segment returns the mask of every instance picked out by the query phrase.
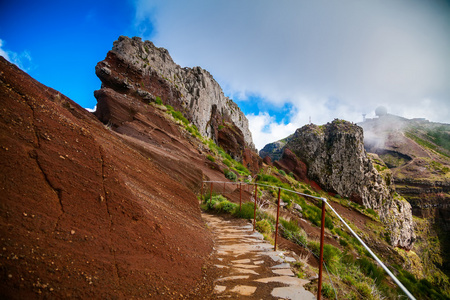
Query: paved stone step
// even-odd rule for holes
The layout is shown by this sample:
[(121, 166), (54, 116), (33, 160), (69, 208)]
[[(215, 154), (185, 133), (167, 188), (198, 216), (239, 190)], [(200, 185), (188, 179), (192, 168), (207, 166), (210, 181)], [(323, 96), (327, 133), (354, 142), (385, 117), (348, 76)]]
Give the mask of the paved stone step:
[(291, 269), (289, 262), (296, 262), (295, 258), (288, 256), (282, 251), (273, 251), (273, 246), (263, 240), (263, 236), (257, 232), (253, 232), (253, 226), (249, 224), (237, 226), (238, 221), (226, 221), (215, 215), (204, 214), (203, 216), (215, 237), (215, 266), (221, 275), (215, 281), (214, 298), (227, 298), (238, 299), (242, 297), (246, 299), (315, 299), (313, 294), (305, 290), (303, 286), (310, 281), (297, 278)]

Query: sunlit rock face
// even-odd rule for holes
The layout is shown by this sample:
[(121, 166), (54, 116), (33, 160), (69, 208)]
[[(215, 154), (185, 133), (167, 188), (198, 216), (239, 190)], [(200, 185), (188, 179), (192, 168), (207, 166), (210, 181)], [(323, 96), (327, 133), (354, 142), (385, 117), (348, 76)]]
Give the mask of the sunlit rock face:
[(108, 52), (107, 57), (96, 66), (96, 73), (102, 82), (102, 89), (95, 93), (98, 101), (97, 114), (104, 122), (111, 122), (113, 126), (116, 125), (114, 116), (110, 114), (111, 108), (110, 102), (102, 90), (110, 89), (119, 94), (138, 98), (147, 103), (161, 100), (163, 104), (172, 106), (197, 127), (201, 135), (212, 139), (226, 150), (233, 158), (242, 161), (246, 147), (254, 151), (254, 146), (248, 124), (248, 120), (239, 108), (232, 100), (225, 96), (220, 86), (209, 72), (199, 67), (189, 68), (182, 68), (174, 62), (166, 49), (155, 47), (151, 41), (142, 41), (139, 37), (130, 38), (122, 36), (114, 44), (112, 50)]
[(286, 145), (298, 158), (307, 164), (308, 177), (321, 185), (325, 190), (336, 193), (366, 207), (374, 209), (379, 213), (381, 221), (387, 225), (391, 235), (390, 240), (393, 245), (408, 249), (412, 247), (415, 238), (413, 230), (413, 223), (411, 209), (411, 205), (401, 197), (393, 197), (394, 191), (391, 173), (387, 169), (381, 174), (374, 166), (373, 162), (367, 155), (364, 149), (362, 128), (346, 121), (336, 120), (323, 126), (307, 125), (297, 130), (292, 138)]

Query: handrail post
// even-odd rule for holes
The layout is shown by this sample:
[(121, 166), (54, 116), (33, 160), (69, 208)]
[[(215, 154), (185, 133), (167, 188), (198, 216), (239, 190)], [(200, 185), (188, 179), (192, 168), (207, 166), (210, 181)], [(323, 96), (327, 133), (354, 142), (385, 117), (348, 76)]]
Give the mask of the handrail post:
[(209, 201), (211, 205), (212, 197), (213, 183), (214, 182), (211, 182), (210, 189), (210, 198)]
[(323, 255), (324, 241), (325, 221), (325, 210), (326, 202), (327, 202), (326, 198), (321, 198), (322, 200), (322, 219), (321, 226), (320, 247), (319, 268), (318, 289), (317, 296), (317, 300), (320, 300), (321, 298), (322, 279), (323, 263)]
[(242, 185), (240, 182), (240, 210), (239, 210), (241, 213), (242, 199)]
[(202, 203), (203, 201), (203, 189), (204, 183), (202, 180), (201, 189), (201, 194), (200, 197), (201, 195), (200, 199)]
[(253, 227), (253, 231), (255, 231), (256, 227), (256, 207), (257, 203), (256, 205), (257, 201), (257, 183), (255, 183), (255, 195), (254, 200), (255, 198), (254, 207), (254, 218)]
[(277, 241), (278, 231), (279, 217), (280, 201), (281, 188), (279, 188), (278, 193), (277, 211), (276, 223), (275, 240), (274, 251), (278, 250), (277, 249)]

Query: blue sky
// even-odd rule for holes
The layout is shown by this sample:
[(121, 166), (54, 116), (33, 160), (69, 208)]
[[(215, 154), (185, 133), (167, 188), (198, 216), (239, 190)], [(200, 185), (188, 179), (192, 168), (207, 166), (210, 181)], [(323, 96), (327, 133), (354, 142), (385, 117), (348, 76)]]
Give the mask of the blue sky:
[(336, 118), (357, 122), (362, 121), (362, 112), (373, 118), (375, 107), (385, 105), (389, 112), (409, 118), (424, 117), (432, 121), (450, 123), (450, 1), (389, 0), (367, 1), (345, 0), (286, 0), (282, 1), (260, 0), (226, 0), (104, 1), (26, 1), (17, 0), (0, 2), (0, 55), (5, 56), (39, 81), (63, 93), (84, 107), (92, 108), (97, 104), (92, 92), (101, 87), (94, 70), (96, 64), (104, 58), (119, 35), (136, 36), (151, 40), (158, 46), (168, 49), (175, 62), (184, 67), (200, 66), (210, 72), (224, 89), (225, 94), (235, 100), (247, 116), (256, 146), (260, 149), (264, 144), (283, 138), (310, 121), (321, 125)]

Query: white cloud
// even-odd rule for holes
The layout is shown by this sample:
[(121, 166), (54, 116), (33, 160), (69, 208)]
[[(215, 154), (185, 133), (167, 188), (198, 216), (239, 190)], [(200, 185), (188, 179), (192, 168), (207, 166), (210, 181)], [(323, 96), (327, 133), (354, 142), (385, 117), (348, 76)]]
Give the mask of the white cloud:
[(298, 124), (290, 123), (289, 124), (277, 123), (274, 118), (267, 113), (263, 112), (257, 115), (253, 114), (246, 115), (249, 121), (249, 125), (256, 148), (260, 150), (267, 144), (281, 139), (288, 136), (293, 133), (298, 128)]
[(90, 109), (92, 108), (85, 108), (87, 111), (92, 113), (96, 111), (97, 107), (98, 106), (94, 106), (94, 108)]
[(0, 56), (3, 56), (6, 60), (10, 61), (10, 59), (8, 53), (8, 52), (1, 48), (3, 48), (3, 40), (0, 39)]
[(18, 67), (24, 71), (28, 72), (31, 70), (32, 66), (32, 59), (30, 54), (28, 51), (24, 51), (20, 53), (12, 52), (14, 51), (9, 51), (3, 48), (4, 41), (0, 39), (0, 56), (2, 56), (7, 60), (12, 63), (17, 65)]
[[(204, 0), (186, 1), (169, 0), (158, 3), (143, 0), (137, 2), (137, 23), (140, 28), (148, 28), (151, 20), (155, 30), (150, 36), (143, 30), (143, 37), (151, 39), (157, 45), (168, 49), (175, 62), (183, 66), (199, 65), (208, 70), (222, 86), (227, 94), (242, 98), (256, 94), (266, 101), (280, 106), (286, 102), (291, 102), (296, 110), (291, 117), (289, 126), (300, 126), (308, 123), (310, 115), (313, 123), (322, 124), (337, 118), (358, 122), (362, 120), (362, 112), (371, 116), (378, 105), (385, 105), (390, 112), (407, 117), (425, 117), (432, 121), (450, 122), (450, 86), (448, 82), (450, 75), (450, 18), (450, 5), (444, 1), (431, 2), (414, 0), (355, 1), (351, 0), (333, 1), (319, 0), (315, 1), (289, 0), (284, 1), (252, 0), (208, 1)], [(255, 125), (251, 128), (256, 146), (259, 139), (264, 140), (275, 136), (266, 131), (255, 132), (265, 122), (266, 129), (274, 128), (282, 132), (288, 125), (276, 124), (263, 111), (248, 115)], [(284, 138), (281, 134), (272, 140)]]

